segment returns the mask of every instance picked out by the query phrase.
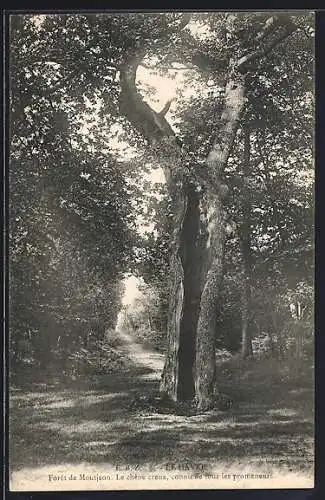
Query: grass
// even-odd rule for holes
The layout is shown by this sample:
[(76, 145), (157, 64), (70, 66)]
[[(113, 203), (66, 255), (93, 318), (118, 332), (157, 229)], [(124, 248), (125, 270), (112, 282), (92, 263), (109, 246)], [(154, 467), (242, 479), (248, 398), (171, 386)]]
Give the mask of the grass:
[(138, 365), (131, 359), (127, 366), (122, 366), (118, 372), (88, 377), (79, 376), (74, 380), (49, 379), (46, 383), (34, 380), (32, 372), (20, 380), (20, 385), (12, 386), (10, 401), (10, 470), (18, 475), (29, 474), (31, 470), (65, 464), (76, 466), (83, 464), (98, 466), (105, 463), (107, 467), (152, 466), (163, 468), (168, 464), (198, 464), (207, 472), (211, 472), (220, 464), (240, 470), (244, 467), (275, 467), (278, 471), (311, 474), (313, 463), (313, 382), (311, 369), (303, 371), (297, 376), (291, 376), (284, 364), (274, 360), (250, 360), (242, 362), (234, 359), (218, 365), (217, 373), (220, 389), (231, 396), (236, 402), (229, 411), (212, 410), (204, 414), (189, 416), (158, 412), (146, 405), (132, 404), (140, 394), (150, 394), (158, 390), (159, 380), (147, 376), (153, 369)]

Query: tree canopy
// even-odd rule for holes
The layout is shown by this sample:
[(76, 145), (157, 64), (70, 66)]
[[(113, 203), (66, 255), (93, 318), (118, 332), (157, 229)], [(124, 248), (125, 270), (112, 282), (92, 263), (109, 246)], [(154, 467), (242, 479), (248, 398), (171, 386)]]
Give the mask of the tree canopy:
[[(167, 360), (183, 350), (182, 335), (187, 335), (188, 345), (196, 343), (196, 359), (203, 343), (201, 332), (217, 332), (218, 341), (236, 350), (240, 342), (240, 313), (246, 307), (235, 283), (246, 275), (249, 288), (251, 331), (264, 332), (265, 300), (270, 301), (270, 318), (279, 307), (279, 297), (286, 297), (289, 322), (292, 297), (304, 296), (309, 308), (312, 279), (313, 225), (313, 21), (312, 13), (254, 13), (196, 12), (130, 13), (94, 13), (10, 16), (10, 237), (11, 307), (13, 352), (20, 356), (19, 342), (29, 340), (44, 360), (44, 345), (84, 341), (93, 330), (101, 337), (106, 327), (114, 327), (121, 304), (121, 282), (126, 271), (136, 274), (155, 290), (160, 306), (154, 307), (158, 325), (170, 339)], [(213, 302), (204, 302), (209, 265), (220, 257), (222, 272), (210, 288), (217, 291)], [(161, 78), (175, 89), (175, 99), (162, 101), (154, 79)], [(148, 177), (152, 167), (164, 171), (165, 182), (152, 182)], [(145, 221), (151, 230), (140, 230), (139, 219)], [(204, 308), (216, 322), (202, 318)], [(175, 382), (165, 383), (175, 395)], [(140, 70), (146, 71), (147, 81), (141, 81)], [(189, 370), (194, 362), (192, 352)]]

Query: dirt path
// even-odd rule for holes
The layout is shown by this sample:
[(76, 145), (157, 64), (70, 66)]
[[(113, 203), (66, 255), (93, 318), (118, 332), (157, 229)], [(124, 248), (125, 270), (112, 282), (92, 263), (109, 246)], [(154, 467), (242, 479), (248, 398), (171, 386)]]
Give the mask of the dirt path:
[[(202, 471), (211, 478), (201, 486), (215, 489), (248, 487), (247, 480), (231, 476), (245, 473), (264, 474), (265, 478), (250, 481), (250, 488), (287, 487), (294, 482), (296, 487), (312, 486), (313, 416), (305, 407), (303, 390), (300, 386), (289, 399), (289, 389), (283, 397), (277, 392), (271, 395), (269, 388), (258, 393), (255, 385), (260, 378), (246, 379), (247, 386), (254, 389), (246, 393), (244, 401), (227, 412), (213, 411), (191, 417), (158, 413), (151, 409), (131, 405), (135, 395), (147, 394), (158, 387), (164, 356), (143, 346), (126, 332), (120, 332), (121, 345), (117, 347), (131, 358), (126, 370), (122, 368), (117, 372), (92, 378), (84, 377), (62, 383), (49, 378), (44, 382), (26, 384), (12, 389), (10, 400), (11, 489), (29, 491), (53, 490), (183, 488), (186, 479), (188, 487), (201, 487), (191, 475)], [(242, 372), (235, 383), (238, 388), (244, 379)], [(230, 477), (223, 477), (226, 472)]]
[(143, 378), (151, 379), (155, 379), (160, 378), (163, 367), (164, 359), (162, 354), (149, 349), (145, 348), (128, 333), (126, 331), (121, 329), (118, 333), (119, 337), (123, 343), (121, 344), (120, 349), (124, 350), (128, 356), (133, 362), (137, 366), (141, 366), (149, 369), (153, 372), (148, 374), (143, 375)]

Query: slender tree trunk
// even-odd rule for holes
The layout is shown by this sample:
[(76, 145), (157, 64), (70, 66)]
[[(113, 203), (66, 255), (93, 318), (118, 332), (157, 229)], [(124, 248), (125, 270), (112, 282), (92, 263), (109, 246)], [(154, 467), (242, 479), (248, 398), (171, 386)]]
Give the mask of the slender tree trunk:
[(278, 323), (277, 316), (277, 311), (272, 308), (271, 313), (270, 311), (272, 325), (271, 326), (273, 340), (275, 336), (277, 339), (277, 351), (280, 359), (283, 358), (284, 354), (284, 349), (281, 328)]
[(297, 301), (296, 306), (296, 346), (296, 366), (297, 372), (298, 374), (302, 366), (303, 352), (304, 335), (304, 331), (303, 326), (301, 322), (302, 318), (302, 305), (300, 301)]
[(242, 302), (242, 313), (241, 311), (242, 329), (241, 356), (243, 358), (252, 357), (253, 355), (251, 335), (251, 272), (250, 257), (248, 252), (251, 251), (246, 242), (242, 242), (243, 251), (243, 261), (244, 275), (243, 279)]
[(251, 202), (249, 177), (251, 173), (250, 171), (251, 155), (250, 151), (251, 147), (250, 140), (250, 133), (248, 127), (244, 126), (244, 157), (243, 166), (244, 178), (243, 209), (243, 219), (240, 232), (242, 252), (243, 276), (241, 313), (242, 329), (241, 356), (242, 358), (251, 357), (253, 354), (251, 336), (251, 275), (252, 271), (251, 240)]

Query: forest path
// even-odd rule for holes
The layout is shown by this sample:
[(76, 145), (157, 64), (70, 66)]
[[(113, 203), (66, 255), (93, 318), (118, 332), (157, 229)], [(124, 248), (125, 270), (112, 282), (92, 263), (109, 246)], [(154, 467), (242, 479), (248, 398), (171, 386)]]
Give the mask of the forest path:
[[(155, 408), (143, 403), (147, 395), (158, 390), (163, 360), (163, 356), (141, 343), (124, 330), (117, 332), (115, 349), (124, 354), (125, 362), (107, 374), (104, 369), (95, 374), (81, 373), (72, 379), (59, 376), (59, 370), (42, 374), (35, 381), (35, 371), (19, 376), (19, 385), (12, 384), (10, 399), (10, 434), (11, 488), (19, 491), (121, 489), (150, 489), (150, 478), (159, 478), (152, 483), (156, 489), (165, 488), (175, 489), (184, 487), (184, 480), (194, 474), (204, 471), (203, 478), (211, 477), (210, 488), (247, 487), (247, 482), (230, 475), (225, 479), (222, 474), (259, 473), (266, 475), (263, 479), (254, 479), (253, 487), (271, 488), (275, 478), (279, 488), (294, 484), (298, 487), (311, 487), (313, 452), (313, 415), (307, 403), (312, 403), (312, 380), (298, 380), (293, 384), (274, 379), (274, 366), (264, 360), (241, 366), (229, 377), (225, 375), (224, 388), (238, 391), (238, 403), (228, 412), (212, 410), (204, 414), (188, 416), (157, 412)], [(97, 474), (107, 478), (97, 481)]]
[(151, 349), (145, 347), (140, 343), (131, 335), (124, 329), (120, 328), (117, 333), (122, 343), (119, 347), (120, 350), (123, 350), (136, 366), (141, 366), (145, 368), (149, 368), (153, 372), (146, 374), (142, 375), (142, 378), (147, 379), (153, 379), (160, 378), (163, 367), (164, 362), (164, 358), (163, 354), (157, 352)]

